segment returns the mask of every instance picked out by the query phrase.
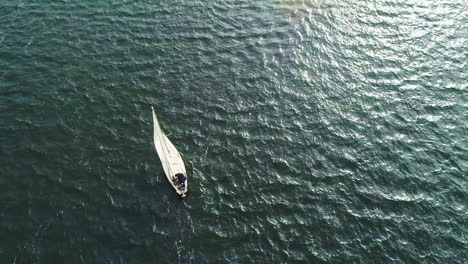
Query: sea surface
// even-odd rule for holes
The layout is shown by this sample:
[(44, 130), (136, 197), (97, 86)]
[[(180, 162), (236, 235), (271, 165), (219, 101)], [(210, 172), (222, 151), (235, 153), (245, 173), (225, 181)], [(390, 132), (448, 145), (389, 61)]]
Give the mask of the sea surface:
[[(456, 0), (293, 0), (131, 0), (0, 1), (0, 263), (157, 263), (468, 263), (468, 1)], [(190, 192), (187, 199), (180, 199), (167, 183), (153, 144), (151, 105), (155, 108), (164, 130), (185, 158), (189, 172)]]

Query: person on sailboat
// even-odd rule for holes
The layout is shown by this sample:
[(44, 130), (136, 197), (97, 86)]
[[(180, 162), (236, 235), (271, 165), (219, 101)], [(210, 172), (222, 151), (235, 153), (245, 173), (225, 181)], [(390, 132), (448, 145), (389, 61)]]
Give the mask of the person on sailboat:
[(178, 181), (177, 187), (179, 188), (183, 188), (181, 187), (185, 186), (185, 182), (187, 179), (187, 178), (184, 174), (180, 173), (179, 173), (175, 176), (177, 176), (177, 183)]

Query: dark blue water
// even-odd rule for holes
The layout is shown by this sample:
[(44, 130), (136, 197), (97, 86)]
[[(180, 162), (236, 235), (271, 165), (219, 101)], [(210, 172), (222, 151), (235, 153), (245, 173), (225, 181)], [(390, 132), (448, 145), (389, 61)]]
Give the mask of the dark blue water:
[[(0, 263), (466, 263), (468, 256), (468, 182), (467, 1), (306, 1), (238, 1), (148, 1), (0, 1)], [(193, 162), (189, 197), (181, 201), (167, 183), (152, 142), (151, 106), (155, 107), (163, 127), (186, 160)]]

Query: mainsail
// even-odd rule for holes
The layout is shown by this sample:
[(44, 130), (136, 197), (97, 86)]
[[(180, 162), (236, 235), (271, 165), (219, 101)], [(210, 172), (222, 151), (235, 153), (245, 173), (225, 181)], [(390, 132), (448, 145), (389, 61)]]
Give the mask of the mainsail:
[(168, 154), (167, 147), (164, 137), (165, 136), (161, 129), (156, 115), (153, 108), (152, 109), (153, 118), (154, 132), (154, 142), (157, 152), (162, 164), (163, 169), (166, 175), (172, 175)]

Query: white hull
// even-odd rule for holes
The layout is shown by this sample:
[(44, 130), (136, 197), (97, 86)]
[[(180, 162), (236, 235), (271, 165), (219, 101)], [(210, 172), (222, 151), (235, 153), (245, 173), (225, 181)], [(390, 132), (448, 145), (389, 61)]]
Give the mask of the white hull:
[(175, 184), (176, 180), (176, 174), (181, 173), (187, 176), (186, 169), (182, 158), (180, 154), (172, 143), (162, 131), (160, 127), (155, 113), (152, 106), (153, 121), (154, 133), (154, 144), (162, 165), (164, 171), (167, 179), (173, 188), (177, 193), (183, 197), (185, 197), (188, 190), (188, 178), (185, 182), (185, 187), (179, 190)]

